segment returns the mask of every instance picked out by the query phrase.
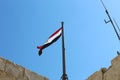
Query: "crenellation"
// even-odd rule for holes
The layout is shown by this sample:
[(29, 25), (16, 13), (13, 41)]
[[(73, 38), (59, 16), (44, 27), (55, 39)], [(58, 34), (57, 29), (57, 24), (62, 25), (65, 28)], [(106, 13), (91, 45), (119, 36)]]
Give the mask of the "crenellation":
[[(120, 55), (119, 55), (111, 61), (112, 64), (111, 65), (108, 69), (104, 68), (103, 68), (99, 71), (96, 73), (96, 72), (86, 80), (120, 80)], [(102, 76), (102, 78), (99, 77)]]

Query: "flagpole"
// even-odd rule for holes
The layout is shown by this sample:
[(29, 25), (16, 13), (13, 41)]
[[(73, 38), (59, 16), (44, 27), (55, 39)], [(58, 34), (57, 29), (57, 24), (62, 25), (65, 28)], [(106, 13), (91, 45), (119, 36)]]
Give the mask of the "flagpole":
[(65, 51), (64, 38), (64, 22), (61, 22), (62, 28), (62, 59), (63, 69), (63, 73), (61, 78), (63, 79), (61, 80), (68, 80), (67, 74), (66, 73), (66, 69), (65, 56)]

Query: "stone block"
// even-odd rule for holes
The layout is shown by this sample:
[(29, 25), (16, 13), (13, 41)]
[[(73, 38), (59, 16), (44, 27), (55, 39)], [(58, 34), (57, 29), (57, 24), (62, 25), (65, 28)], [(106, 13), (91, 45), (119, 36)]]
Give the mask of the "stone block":
[(111, 61), (112, 65), (112, 66), (120, 64), (120, 55), (119, 55)]
[(113, 66), (113, 64), (104, 75), (104, 77), (105, 79), (103, 80), (120, 80), (120, 64), (118, 64), (116, 65)]
[(15, 64), (10, 62), (10, 61), (7, 60), (5, 70), (5, 72), (14, 76), (17, 78), (23, 78), (23, 72), (24, 68)]
[(17, 80), (13, 77), (7, 77), (7, 76), (3, 78), (0, 78), (0, 80)]
[(25, 77), (29, 78), (27, 79), (30, 80), (48, 80), (48, 79), (35, 73), (30, 71), (26, 69), (25, 72)]
[(4, 71), (4, 67), (5, 67), (6, 60), (4, 60), (4, 59), (0, 57), (0, 70)]
[(102, 80), (102, 71), (98, 71), (96, 72), (87, 79), (88, 80)]

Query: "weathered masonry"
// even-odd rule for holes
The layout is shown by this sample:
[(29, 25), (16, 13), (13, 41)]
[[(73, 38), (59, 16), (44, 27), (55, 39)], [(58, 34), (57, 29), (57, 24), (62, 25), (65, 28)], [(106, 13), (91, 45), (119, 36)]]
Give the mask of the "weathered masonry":
[(49, 80), (47, 78), (39, 75), (31, 71), (26, 69), (19, 65), (13, 63), (5, 59), (0, 57), (0, 80)]

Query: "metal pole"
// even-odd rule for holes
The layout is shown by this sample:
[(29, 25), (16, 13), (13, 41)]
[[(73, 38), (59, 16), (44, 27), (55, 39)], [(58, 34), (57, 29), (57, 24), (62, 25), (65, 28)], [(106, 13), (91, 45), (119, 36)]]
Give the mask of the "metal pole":
[(66, 73), (66, 69), (65, 56), (65, 51), (64, 38), (64, 29), (63, 25), (64, 27), (64, 22), (61, 22), (62, 28), (62, 58), (63, 70), (63, 74), (61, 78), (63, 79), (61, 80), (68, 80), (67, 74)]
[(102, 4), (105, 9), (105, 11), (109, 19), (109, 21), (104, 20), (106, 24), (107, 23), (111, 22), (112, 25), (117, 36), (120, 41), (120, 37), (116, 29), (111, 17), (109, 14), (109, 13), (102, 0), (101, 1)]
[(113, 27), (116, 34), (119, 40), (120, 40), (119, 34), (118, 33), (112, 20), (107, 10), (106, 9), (106, 14), (107, 14)]

